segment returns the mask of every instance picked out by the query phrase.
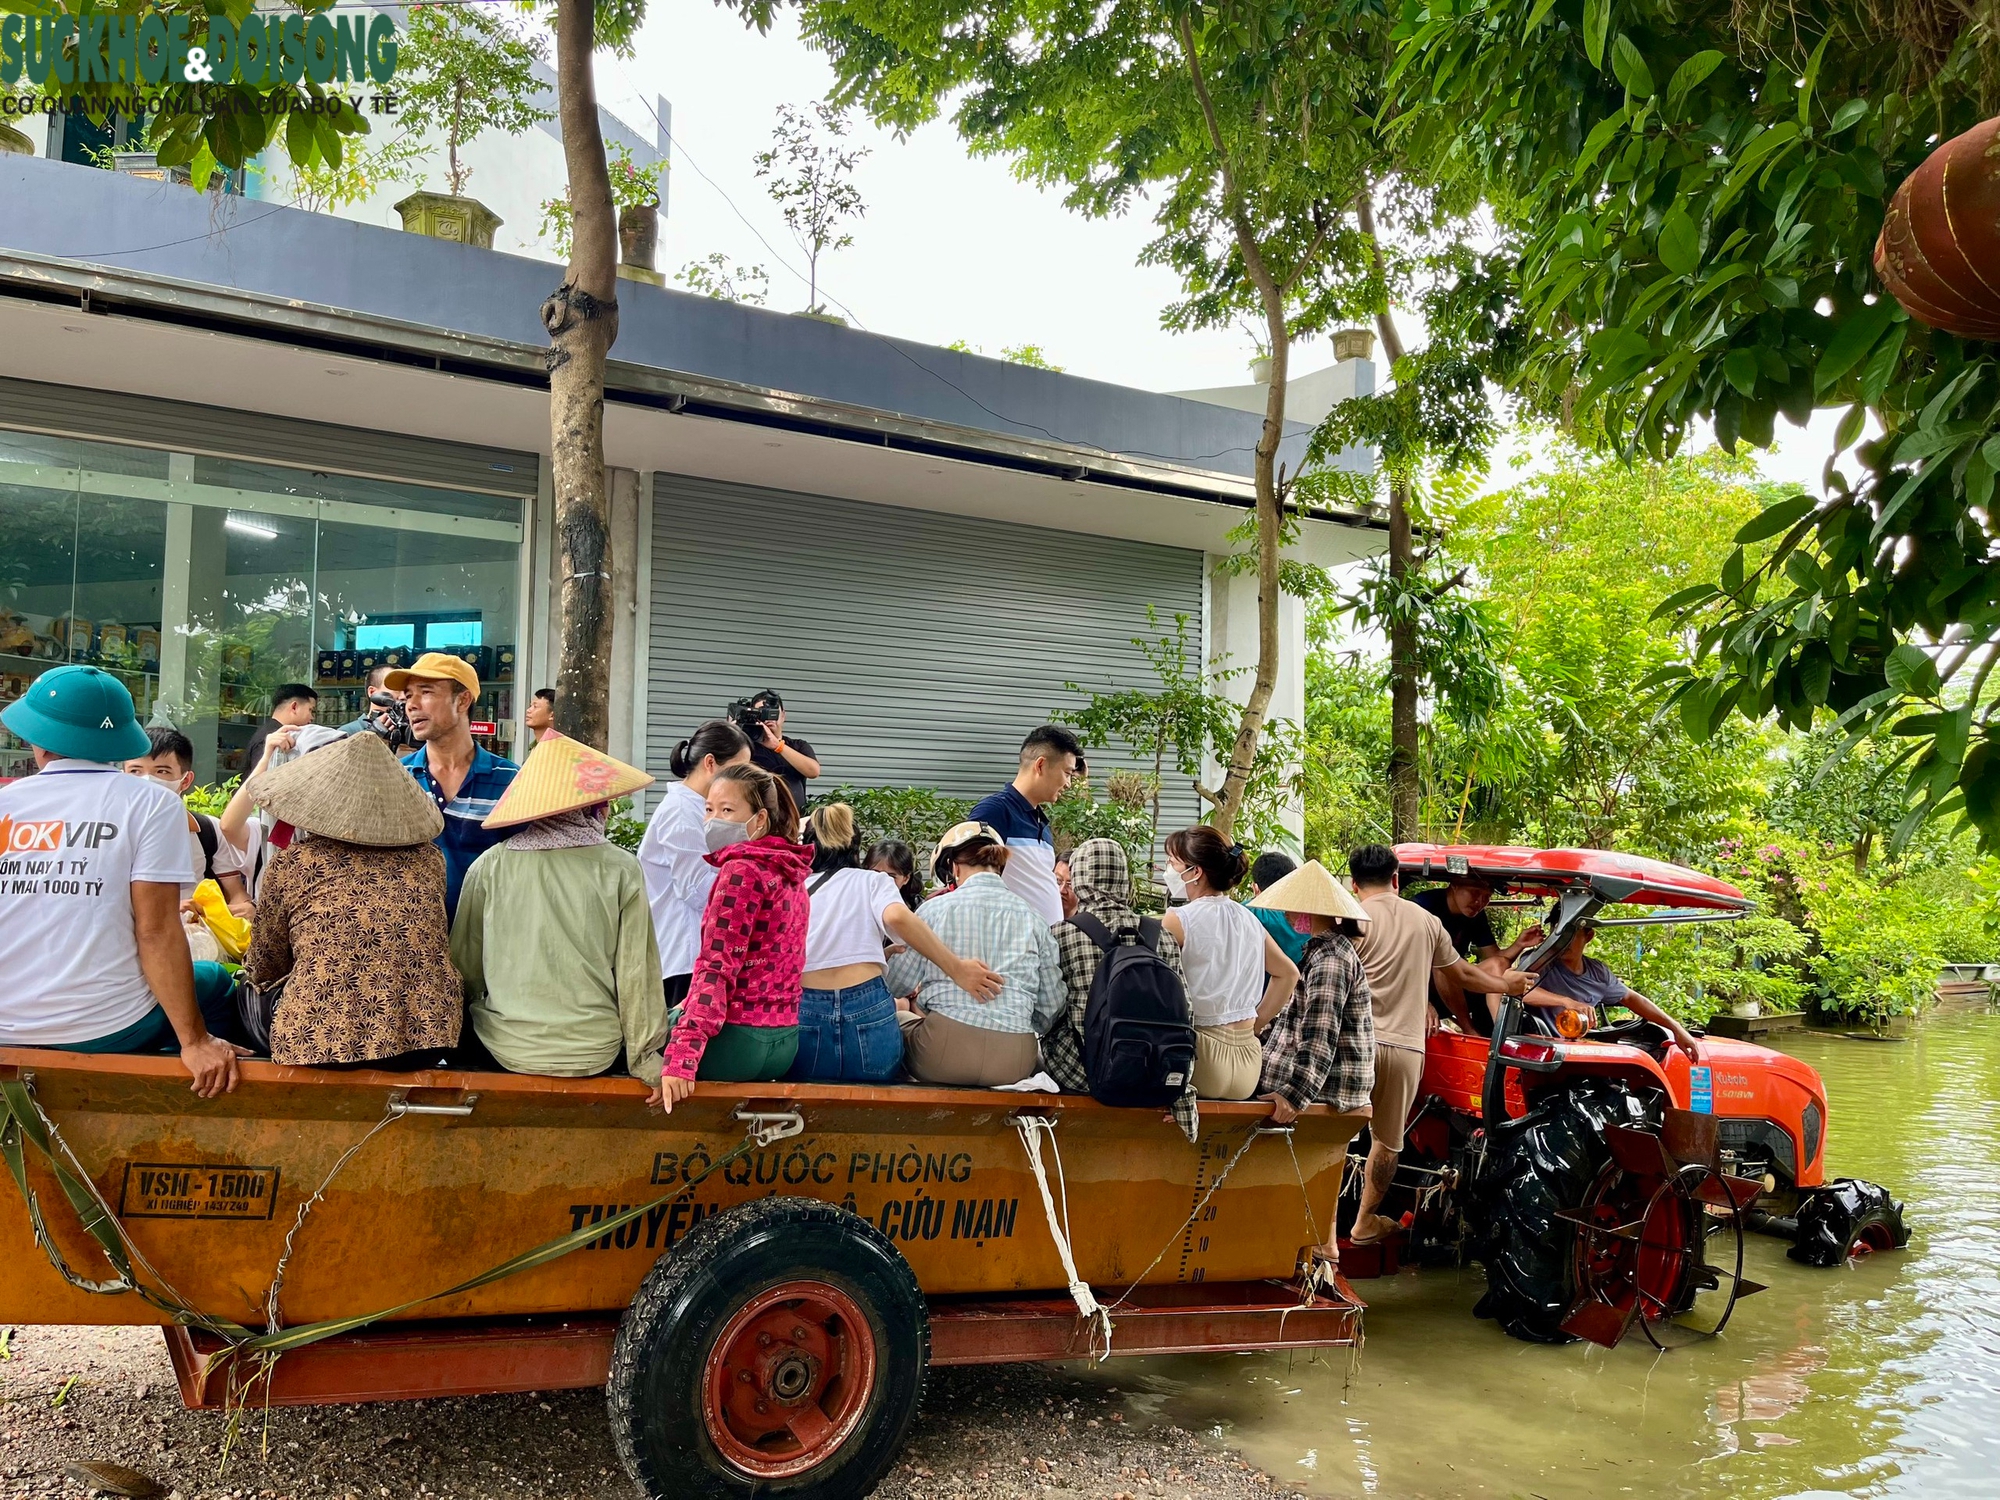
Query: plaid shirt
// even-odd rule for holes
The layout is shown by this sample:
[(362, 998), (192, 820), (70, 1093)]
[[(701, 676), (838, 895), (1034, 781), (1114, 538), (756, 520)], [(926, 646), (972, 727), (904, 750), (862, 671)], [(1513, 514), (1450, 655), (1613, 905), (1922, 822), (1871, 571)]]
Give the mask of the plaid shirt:
[(1350, 940), (1337, 934), (1315, 936), (1305, 952), (1299, 988), (1265, 1033), (1259, 1094), (1275, 1094), (1297, 1109), (1319, 1101), (1340, 1112), (1353, 1112), (1369, 1104), (1373, 1088), (1375, 1045), (1371, 994), (1363, 965)]
[[(1091, 937), (1067, 920), (1053, 929), (1067, 997), (1066, 1011), (1040, 1043), (1043, 1067), (1066, 1092), (1088, 1093), (1088, 1078), (1083, 1058), (1084, 1024), (1091, 985), (1104, 955)], [(1140, 916), (1127, 906), (1096, 904), (1086, 909), (1118, 939), (1137, 936)], [(1184, 1093), (1171, 1110), (1176, 1123), (1191, 1142), (1198, 1138), (1197, 1102), (1191, 1074)], [(1181, 949), (1172, 934), (1162, 928), (1158, 935), (1157, 955), (1176, 977), (1185, 980)]]
[(890, 991), (901, 996), (916, 988), (920, 1006), (972, 1027), (998, 1032), (1040, 1034), (1048, 1030), (1062, 1010), (1064, 995), (1055, 942), (1046, 923), (1028, 903), (1007, 888), (998, 875), (983, 869), (948, 893), (926, 901), (920, 917), (960, 957), (980, 959), (1004, 978), (999, 996), (984, 1003), (958, 987), (933, 964), (910, 949), (893, 956), (886, 968)]

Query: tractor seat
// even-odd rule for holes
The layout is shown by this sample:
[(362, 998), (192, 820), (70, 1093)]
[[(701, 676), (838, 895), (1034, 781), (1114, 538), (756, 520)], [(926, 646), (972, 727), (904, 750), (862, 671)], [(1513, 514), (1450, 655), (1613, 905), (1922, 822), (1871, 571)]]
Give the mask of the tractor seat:
[(1649, 1021), (1635, 1017), (1621, 1022), (1595, 1028), (1586, 1033), (1586, 1039), (1593, 1042), (1632, 1046), (1646, 1052), (1657, 1061), (1664, 1063), (1667, 1052), (1673, 1045), (1672, 1034), (1663, 1027)]

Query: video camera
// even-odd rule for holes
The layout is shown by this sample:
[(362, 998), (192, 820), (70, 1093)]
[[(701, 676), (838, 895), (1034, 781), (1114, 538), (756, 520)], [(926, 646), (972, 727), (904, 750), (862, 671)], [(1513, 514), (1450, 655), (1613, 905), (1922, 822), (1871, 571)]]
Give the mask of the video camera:
[(368, 694), (368, 701), (371, 706), (365, 717), (370, 729), (385, 741), (391, 750), (414, 747), (416, 743), (404, 704), (395, 694), (379, 690)]
[(782, 699), (775, 691), (765, 690), (750, 697), (731, 701), (723, 715), (738, 725), (754, 745), (764, 743), (761, 724), (778, 722), (782, 713)]

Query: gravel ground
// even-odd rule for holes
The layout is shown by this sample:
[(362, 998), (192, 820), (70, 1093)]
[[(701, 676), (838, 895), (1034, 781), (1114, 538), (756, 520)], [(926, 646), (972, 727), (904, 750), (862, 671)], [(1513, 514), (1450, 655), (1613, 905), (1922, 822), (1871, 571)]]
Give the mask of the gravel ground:
[[(610, 1440), (601, 1393), (595, 1390), (319, 1409), (275, 1409), (246, 1418), (242, 1441), (218, 1475), (222, 1418), (183, 1409), (160, 1337), (154, 1329), (16, 1328), (0, 1348), (0, 1496), (85, 1496), (86, 1486), (66, 1473), (69, 1464), (90, 1459), (124, 1464), (153, 1478), (176, 1500), (231, 1496), (241, 1500), (379, 1500), (409, 1496), (488, 1496), (516, 1500), (633, 1500)], [(1170, 1425), (1147, 1425), (1113, 1386), (1077, 1379), (1060, 1366), (935, 1371), (911, 1443), (877, 1494), (890, 1500), (947, 1500), (1275, 1500), (1289, 1489), (1216, 1444)]]

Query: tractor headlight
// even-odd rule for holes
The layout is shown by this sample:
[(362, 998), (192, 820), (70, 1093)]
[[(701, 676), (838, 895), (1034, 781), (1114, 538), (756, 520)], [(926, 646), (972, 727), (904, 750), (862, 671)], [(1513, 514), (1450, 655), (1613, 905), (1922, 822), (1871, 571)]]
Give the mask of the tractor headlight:
[(1816, 1100), (1809, 1100), (1803, 1110), (1801, 1119), (1803, 1139), (1802, 1143), (1801, 1172), (1817, 1160), (1821, 1145), (1824, 1121), (1823, 1111)]

